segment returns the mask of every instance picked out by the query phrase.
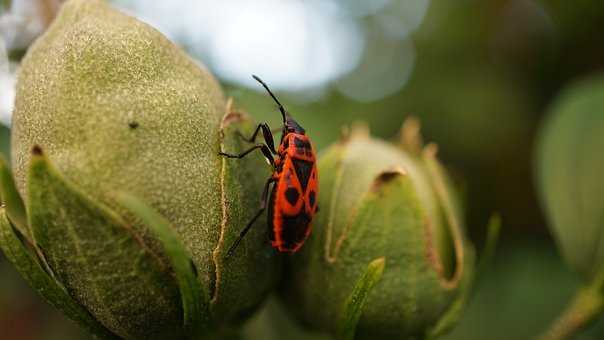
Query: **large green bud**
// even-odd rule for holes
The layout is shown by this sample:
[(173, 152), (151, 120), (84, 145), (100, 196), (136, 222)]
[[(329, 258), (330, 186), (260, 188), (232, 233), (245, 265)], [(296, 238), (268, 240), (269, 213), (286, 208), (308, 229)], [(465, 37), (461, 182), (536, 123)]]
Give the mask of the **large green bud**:
[(458, 202), (444, 170), (436, 159), (436, 146), (431, 144), (422, 149), (417, 121), (411, 120), (404, 125), (402, 137), (402, 148), (370, 137), (366, 131), (357, 129), (350, 135), (326, 150), (319, 156), (320, 210), (314, 223), (313, 234), (300, 255), (291, 264), (292, 279), (285, 294), (288, 304), (307, 324), (334, 333), (338, 338), (351, 339), (356, 334), (357, 338), (404, 338), (440, 335), (455, 323), (463, 306), (473, 274), (473, 252), (464, 235), (463, 222)]
[[(275, 277), (275, 259), (261, 227), (248, 235), (233, 258), (225, 259), (225, 251), (255, 211), (264, 179), (269, 173), (260, 156), (238, 162), (228, 162), (217, 154), (222, 149), (236, 153), (246, 146), (233, 135), (236, 129), (246, 132), (252, 128), (244, 116), (228, 108), (218, 83), (209, 72), (151, 27), (119, 12), (101, 0), (73, 0), (65, 3), (55, 22), (29, 50), (19, 71), (12, 135), (12, 166), (15, 177), (16, 190), (7, 167), (2, 167), (2, 195), (8, 219), (2, 214), (2, 247), (24, 276), (53, 304), (97, 334), (133, 338), (193, 336), (194, 332), (207, 332), (238, 322), (260, 303), (270, 289)], [(18, 232), (26, 243), (18, 245)], [(28, 248), (33, 249), (33, 253), (21, 253)]]

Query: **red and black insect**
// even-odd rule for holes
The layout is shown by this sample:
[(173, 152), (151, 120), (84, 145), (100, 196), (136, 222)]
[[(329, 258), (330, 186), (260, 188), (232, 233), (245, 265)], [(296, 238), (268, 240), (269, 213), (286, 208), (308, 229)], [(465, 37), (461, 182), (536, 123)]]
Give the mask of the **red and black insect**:
[[(295, 252), (299, 250), (311, 232), (311, 222), (318, 209), (317, 199), (318, 191), (318, 177), (315, 154), (309, 138), (305, 135), (305, 130), (289, 114), (264, 82), (254, 74), (253, 78), (262, 85), (277, 104), (283, 119), (282, 135), (278, 149), (276, 150), (272, 133), (268, 123), (259, 124), (252, 136), (247, 139), (242, 136), (246, 141), (253, 143), (261, 130), (263, 134), (264, 141), (237, 155), (220, 152), (220, 155), (232, 158), (242, 158), (258, 148), (273, 167), (273, 174), (266, 182), (262, 195), (260, 209), (241, 231), (239, 236), (229, 249), (226, 256), (231, 255), (262, 212), (268, 207), (268, 226), (270, 239), (274, 248), (281, 252)], [(269, 197), (269, 190), (272, 183), (272, 190)]]

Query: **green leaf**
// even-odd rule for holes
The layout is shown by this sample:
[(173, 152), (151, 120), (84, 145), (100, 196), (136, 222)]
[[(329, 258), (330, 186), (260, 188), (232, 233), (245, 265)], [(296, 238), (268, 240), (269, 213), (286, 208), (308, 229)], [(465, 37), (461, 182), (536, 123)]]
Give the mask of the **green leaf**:
[(368, 266), (366, 271), (364, 272), (355, 285), (352, 292), (346, 300), (344, 304), (338, 325), (338, 338), (342, 340), (350, 340), (354, 339), (357, 324), (362, 313), (366, 301), (373, 288), (381, 279), (385, 265), (385, 259), (384, 257), (373, 260)]
[(499, 214), (493, 214), (490, 219), (487, 226), (487, 234), (485, 242), (480, 258), (477, 269), (478, 275), (480, 275), (486, 270), (487, 266), (491, 263), (495, 253), (499, 238), (502, 224), (501, 217)]
[(197, 279), (190, 257), (168, 220), (137, 198), (127, 193), (119, 193), (117, 196), (117, 201), (142, 220), (155, 234), (162, 244), (170, 260), (179, 285), (184, 313), (184, 326), (187, 333), (192, 338), (209, 328), (211, 316), (209, 308), (210, 304), (210, 298), (208, 293)]
[(30, 225), (37, 243), (43, 251), (47, 261), (57, 278), (72, 296), (91, 312), (102, 324), (119, 336), (125, 338), (145, 338), (172, 335), (176, 337), (182, 332), (180, 301), (176, 284), (167, 265), (163, 263), (157, 255), (153, 254), (120, 217), (103, 205), (93, 201), (70, 182), (63, 178), (44, 156), (39, 148), (35, 148), (30, 164), (28, 206)]
[(30, 229), (27, 223), (27, 217), (24, 204), (16, 188), (12, 174), (3, 158), (0, 158), (0, 195), (5, 206), (6, 214), (9, 219), (17, 229), (31, 241), (32, 237)]
[(66, 291), (63, 287), (47, 274), (35, 258), (22, 243), (7, 218), (5, 209), (0, 208), (0, 247), (3, 251), (6, 257), (14, 266), (31, 287), (37, 291), (48, 303), (62, 312), (71, 319), (77, 322), (90, 332), (95, 335), (103, 339), (119, 339), (97, 321), (87, 310), (76, 302)]

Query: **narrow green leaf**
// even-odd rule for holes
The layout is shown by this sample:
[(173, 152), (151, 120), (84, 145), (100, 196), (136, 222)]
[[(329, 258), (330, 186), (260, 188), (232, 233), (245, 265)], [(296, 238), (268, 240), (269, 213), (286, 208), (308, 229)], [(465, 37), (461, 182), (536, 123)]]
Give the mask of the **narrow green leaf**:
[(358, 321), (361, 315), (366, 301), (373, 288), (381, 279), (385, 265), (385, 258), (381, 257), (374, 260), (368, 265), (367, 269), (358, 280), (353, 290), (345, 302), (339, 319), (337, 332), (339, 340), (350, 340), (354, 339), (355, 334)]
[(90, 311), (98, 321), (117, 335), (124, 338), (147, 338), (169, 334), (179, 337), (182, 330), (181, 311), (177, 283), (170, 274), (169, 265), (150, 250), (121, 217), (100, 202), (93, 201), (74, 184), (63, 177), (52, 165), (40, 149), (36, 147), (31, 159), (28, 182), (28, 209), (30, 225), (38, 246), (43, 250), (47, 261), (57, 278), (73, 298)]
[(6, 161), (0, 157), (0, 195), (5, 206), (5, 211), (8, 218), (19, 231), (31, 241), (32, 237), (31, 232), (27, 223), (27, 219), (25, 207), (23, 201), (18, 192), (15, 185), (12, 174), (7, 165)]
[(117, 193), (117, 201), (145, 223), (155, 234), (162, 244), (166, 253), (171, 261), (179, 285), (184, 313), (184, 326), (187, 333), (193, 338), (209, 327), (211, 317), (209, 308), (210, 304), (210, 300), (209, 293), (206, 291), (197, 278), (190, 257), (179, 238), (171, 226), (169, 221), (153, 209), (137, 198), (127, 193)]
[(20, 241), (19, 237), (8, 220), (4, 209), (0, 207), (0, 247), (3, 251), (6, 257), (14, 266), (28, 283), (35, 290), (51, 305), (62, 312), (68, 317), (78, 323), (93, 334), (103, 339), (119, 339), (97, 321), (85, 308), (80, 305), (67, 293), (63, 287), (47, 274), (35, 258)]
[(481, 254), (477, 272), (478, 272), (479, 277), (493, 260), (498, 242), (502, 224), (501, 218), (499, 214), (493, 214), (489, 220), (487, 227), (487, 234), (484, 246)]

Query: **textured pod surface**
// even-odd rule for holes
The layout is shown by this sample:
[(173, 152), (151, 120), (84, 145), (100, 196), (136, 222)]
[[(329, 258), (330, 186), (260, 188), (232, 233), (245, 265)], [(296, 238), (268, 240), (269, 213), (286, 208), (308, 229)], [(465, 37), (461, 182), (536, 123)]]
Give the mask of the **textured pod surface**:
[[(333, 328), (343, 317), (341, 306), (347, 304), (355, 284), (365, 271), (369, 263), (383, 257), (386, 264), (382, 277), (369, 294), (364, 304), (356, 330), (357, 338), (393, 337), (400, 338), (426, 335), (446, 315), (460, 294), (463, 279), (472, 273), (472, 263), (465, 251), (465, 240), (460, 227), (459, 214), (448, 191), (444, 191), (449, 207), (442, 200), (442, 182), (436, 184), (432, 167), (433, 151), (427, 149), (420, 155), (413, 155), (391, 145), (356, 133), (348, 139), (332, 146), (320, 156), (319, 165), (321, 193), (319, 199), (321, 207), (309, 243), (291, 267), (293, 278), (289, 284), (287, 294), (295, 299), (294, 303), (288, 302), (302, 319), (317, 328), (337, 332)], [(449, 220), (452, 214), (456, 220), (452, 226)]]
[(602, 195), (604, 188), (602, 177), (604, 173), (604, 93), (604, 79), (601, 77), (585, 80), (566, 89), (555, 102), (541, 132), (537, 150), (536, 177), (540, 190), (541, 200), (557, 243), (565, 259), (572, 268), (587, 278), (592, 278), (602, 267), (604, 260), (604, 202)]
[(60, 172), (96, 198), (111, 204), (108, 194), (114, 190), (123, 190), (144, 198), (170, 220), (182, 232), (187, 231), (186, 242), (192, 251), (196, 265), (200, 265), (212, 250), (205, 236), (214, 233), (214, 243), (219, 233), (210, 226), (220, 225), (221, 215), (216, 207), (220, 205), (218, 144), (219, 124), (226, 106), (218, 84), (208, 72), (198, 67), (192, 60), (154, 29), (109, 7), (104, 1), (67, 1), (52, 27), (31, 48), (24, 59), (18, 78), (12, 135), (12, 163), (19, 191), (26, 198), (25, 184), (31, 149), (34, 144), (40, 145)]
[[(275, 258), (262, 228), (254, 228), (234, 257), (224, 261), (224, 251), (255, 211), (264, 178), (270, 175), (259, 154), (240, 162), (228, 162), (217, 154), (221, 148), (235, 153), (248, 146), (234, 135), (235, 130), (252, 131), (252, 124), (241, 114), (231, 115), (218, 83), (211, 74), (153, 28), (115, 10), (102, 0), (72, 0), (66, 2), (49, 30), (32, 45), (23, 61), (18, 77), (12, 134), (12, 164), (18, 189), (36, 221), (35, 244), (46, 243), (43, 250), (62, 284), (110, 330), (128, 337), (149, 337), (165, 330), (144, 326), (148, 324), (182, 324), (182, 316), (173, 275), (168, 268), (161, 269), (165, 275), (146, 284), (142, 278), (127, 279), (121, 275), (125, 261), (132, 261), (132, 256), (124, 248), (125, 259), (113, 251), (99, 262), (88, 263), (75, 259), (68, 259), (69, 250), (55, 242), (62, 237), (70, 238), (81, 233), (82, 246), (95, 251), (105, 249), (100, 235), (117, 230), (116, 239), (126, 240), (122, 230), (102, 218), (93, 218), (96, 229), (77, 224), (90, 218), (90, 205), (103, 206), (107, 213), (124, 222), (135, 241), (123, 241), (129, 245), (136, 244), (159, 265), (170, 263), (161, 245), (147, 226), (117, 203), (114, 194), (119, 191), (134, 195), (164, 216), (175, 229), (197, 271), (200, 283), (209, 294), (211, 317), (218, 325), (243, 318), (263, 300), (275, 279)], [(73, 197), (61, 197), (44, 185), (35, 187), (36, 197), (32, 196), (32, 183), (28, 182), (28, 173), (32, 165), (31, 151), (34, 145), (40, 146), (59, 177), (86, 198), (85, 209), (76, 206)], [(102, 281), (106, 290), (119, 283), (128, 292), (138, 303), (129, 305), (118, 299), (108, 299), (109, 306), (99, 307), (97, 293), (90, 280)], [(146, 294), (144, 289), (163, 284), (168, 291)], [(115, 318), (138, 322), (125, 326)], [(102, 262), (104, 272), (96, 272), (94, 266)], [(166, 301), (166, 308), (158, 308), (157, 301)], [(53, 197), (53, 201), (36, 200), (37, 197)], [(67, 219), (71, 225), (60, 225)], [(46, 237), (53, 233), (53, 241)]]

